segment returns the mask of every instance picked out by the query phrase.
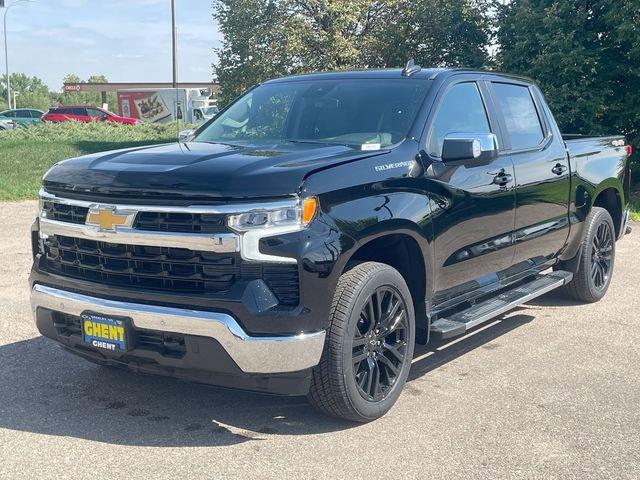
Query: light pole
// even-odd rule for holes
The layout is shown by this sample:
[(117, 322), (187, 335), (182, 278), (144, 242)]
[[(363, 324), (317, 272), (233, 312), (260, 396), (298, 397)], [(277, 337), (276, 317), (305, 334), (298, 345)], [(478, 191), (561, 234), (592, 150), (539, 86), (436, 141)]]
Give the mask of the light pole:
[[(14, 91), (13, 94), (13, 109), (15, 110), (17, 107), (17, 97), (20, 93), (18, 91)], [(11, 106), (10, 107), (11, 109)]]
[(175, 4), (175, 0), (171, 0), (171, 11), (172, 33), (172, 68), (173, 72), (172, 81), (173, 88), (177, 88), (177, 53), (176, 30), (176, 19)]
[[(10, 8), (20, 3), (32, 2), (36, 0), (15, 0), (10, 4), (5, 6), (5, 9), (3, 18), (4, 30), (4, 39), (5, 59), (6, 81), (7, 108), (11, 108), (11, 93), (10, 88), (9, 67), (8, 56), (7, 33), (7, 14)], [(0, 0), (0, 5), (4, 5), (4, 0)]]

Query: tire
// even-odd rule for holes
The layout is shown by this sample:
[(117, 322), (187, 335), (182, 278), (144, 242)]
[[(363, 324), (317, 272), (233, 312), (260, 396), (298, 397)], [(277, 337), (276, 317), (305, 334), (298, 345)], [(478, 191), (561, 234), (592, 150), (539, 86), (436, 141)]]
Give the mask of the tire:
[[(562, 289), (565, 296), (571, 299), (588, 303), (594, 303), (603, 298), (609, 287), (612, 277), (615, 261), (615, 228), (611, 217), (607, 210), (599, 207), (593, 207), (585, 222), (584, 232), (580, 248), (581, 254), (577, 270), (574, 274), (573, 280)], [(605, 236), (609, 240), (604, 240)]]
[(365, 262), (357, 265), (340, 277), (333, 299), (323, 354), (319, 364), (314, 368), (308, 398), (311, 404), (320, 411), (331, 416), (357, 422), (369, 422), (382, 416), (395, 404), (405, 384), (411, 365), (415, 340), (415, 317), (411, 295), (406, 283), (397, 270), (385, 264), (372, 262)]

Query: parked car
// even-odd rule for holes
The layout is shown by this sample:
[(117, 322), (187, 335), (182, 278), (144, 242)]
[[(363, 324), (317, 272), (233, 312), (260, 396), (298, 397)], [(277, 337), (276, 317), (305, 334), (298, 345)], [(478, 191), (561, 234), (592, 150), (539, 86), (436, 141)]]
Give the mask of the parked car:
[(133, 125), (139, 124), (139, 120), (132, 118), (119, 116), (107, 110), (98, 107), (86, 106), (61, 106), (51, 108), (47, 113), (42, 116), (42, 121), (53, 122), (76, 121), (88, 123), (94, 121), (119, 123)]
[(312, 74), (266, 81), (248, 92), (184, 142), (94, 154), (60, 162), (46, 173), (40, 195), (40, 213), (32, 228), (34, 263), (30, 278), (32, 303), (38, 330), (70, 351), (95, 363), (266, 392), (308, 396), (312, 404), (329, 415), (360, 422), (376, 419), (392, 408), (406, 383), (416, 342), (452, 338), (557, 287), (579, 302), (596, 302), (606, 294), (613, 275), (616, 243), (626, 232), (630, 149), (623, 136), (563, 136), (537, 85), (524, 77), (463, 69), (423, 69), (411, 63), (401, 69)]
[(12, 130), (16, 128), (16, 124), (14, 120), (12, 120), (5, 118), (0, 117), (0, 131), (5, 131)]
[(14, 121), (17, 126), (24, 126), (32, 124), (41, 122), (41, 118), (44, 113), (40, 110), (27, 108), (16, 109), (6, 110), (0, 113), (0, 119), (8, 119)]

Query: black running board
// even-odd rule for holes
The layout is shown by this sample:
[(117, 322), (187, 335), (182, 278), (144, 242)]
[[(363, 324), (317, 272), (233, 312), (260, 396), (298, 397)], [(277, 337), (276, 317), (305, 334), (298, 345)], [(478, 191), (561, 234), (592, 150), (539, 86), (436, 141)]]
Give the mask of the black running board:
[(565, 271), (555, 271), (545, 275), (539, 274), (529, 282), (502, 292), (495, 296), (445, 318), (438, 319), (431, 324), (430, 333), (437, 339), (448, 339), (465, 333), (470, 329), (550, 291), (566, 284), (572, 280), (573, 273)]

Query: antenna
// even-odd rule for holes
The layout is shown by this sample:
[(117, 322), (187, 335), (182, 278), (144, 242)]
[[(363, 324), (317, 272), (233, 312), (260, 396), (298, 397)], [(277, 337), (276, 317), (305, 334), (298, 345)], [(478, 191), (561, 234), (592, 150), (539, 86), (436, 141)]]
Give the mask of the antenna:
[(180, 117), (183, 111), (180, 104), (178, 84), (177, 75), (178, 77), (177, 68), (177, 38), (176, 21), (175, 0), (171, 0), (171, 13), (172, 35), (172, 83), (175, 90), (175, 98), (174, 107), (176, 122), (176, 139), (180, 145), (179, 137), (180, 127)]
[(421, 71), (421, 67), (418, 65), (416, 65), (413, 59), (410, 59), (407, 63), (402, 72), (403, 77), (404, 76), (410, 76), (415, 73)]

